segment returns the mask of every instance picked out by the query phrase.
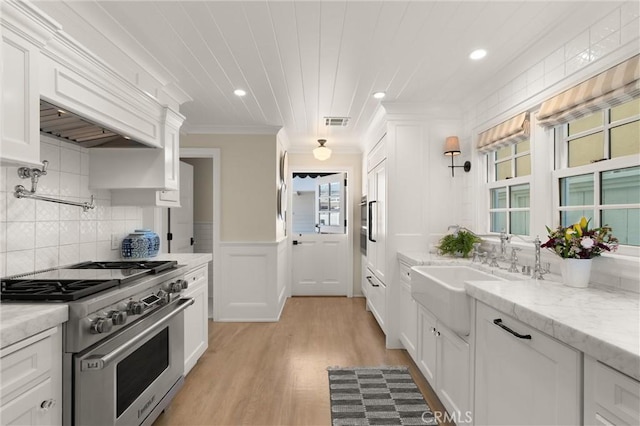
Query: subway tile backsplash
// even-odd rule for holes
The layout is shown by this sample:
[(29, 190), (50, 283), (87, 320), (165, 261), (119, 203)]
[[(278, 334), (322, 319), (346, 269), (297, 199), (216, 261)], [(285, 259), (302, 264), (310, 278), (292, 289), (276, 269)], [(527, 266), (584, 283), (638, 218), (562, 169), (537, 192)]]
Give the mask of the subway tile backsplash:
[(80, 207), (27, 199), (18, 199), (13, 196), (14, 186), (20, 184), (30, 189), (31, 181), (20, 179), (17, 174), (17, 167), (0, 167), (0, 276), (9, 276), (89, 260), (116, 259), (120, 257), (120, 250), (111, 250), (111, 235), (116, 234), (119, 241), (130, 232), (142, 226), (142, 209), (138, 207), (112, 207), (110, 190), (90, 190), (89, 185), (89, 151), (76, 145), (44, 137), (41, 143), (41, 159), (49, 161), (47, 175), (40, 178), (36, 194), (82, 202), (89, 200), (92, 193), (95, 197), (96, 208), (84, 213)]

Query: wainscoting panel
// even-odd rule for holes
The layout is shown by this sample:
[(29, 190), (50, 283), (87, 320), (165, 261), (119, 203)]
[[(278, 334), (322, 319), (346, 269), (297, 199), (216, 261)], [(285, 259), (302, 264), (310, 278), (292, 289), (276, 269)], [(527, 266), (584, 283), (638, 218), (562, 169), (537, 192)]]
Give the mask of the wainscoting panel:
[(220, 243), (221, 257), (221, 282), (217, 284), (216, 294), (214, 298), (217, 308), (214, 312), (216, 321), (242, 322), (278, 321), (287, 296), (288, 278), (286, 239), (279, 242), (224, 242)]

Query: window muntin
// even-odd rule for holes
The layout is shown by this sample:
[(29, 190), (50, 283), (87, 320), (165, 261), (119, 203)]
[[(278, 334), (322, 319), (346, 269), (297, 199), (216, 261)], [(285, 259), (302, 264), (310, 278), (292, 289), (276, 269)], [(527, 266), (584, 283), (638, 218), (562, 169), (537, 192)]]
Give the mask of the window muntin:
[(490, 160), (493, 164), (495, 181), (510, 179), (516, 177), (529, 176), (531, 173), (530, 148), (530, 141), (526, 140), (521, 142), (508, 146), (499, 149), (489, 155)]
[(567, 167), (577, 167), (599, 161), (631, 155), (640, 155), (640, 101), (636, 99), (612, 108), (606, 109), (572, 121), (563, 126), (563, 139), (566, 145)]
[(529, 235), (530, 231), (530, 185), (528, 183), (499, 187), (490, 189), (490, 232), (500, 232), (504, 230), (509, 233), (520, 235)]
[(560, 137), (560, 142), (557, 146), (557, 153), (560, 160), (557, 164), (561, 172), (556, 174), (559, 188), (559, 212), (561, 225), (566, 226), (576, 222), (582, 216), (592, 219), (592, 226), (610, 225), (622, 245), (640, 246), (639, 226), (640, 194), (640, 101), (636, 99), (573, 121), (557, 128), (556, 135)]

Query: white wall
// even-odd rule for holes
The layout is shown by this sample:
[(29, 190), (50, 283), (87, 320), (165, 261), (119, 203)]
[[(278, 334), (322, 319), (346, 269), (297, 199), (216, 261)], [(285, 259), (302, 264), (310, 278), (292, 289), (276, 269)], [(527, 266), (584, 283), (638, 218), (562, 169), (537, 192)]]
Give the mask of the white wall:
[(96, 198), (96, 208), (85, 213), (82, 208), (36, 200), (15, 198), (13, 192), (15, 185), (21, 184), (30, 190), (31, 184), (29, 179), (20, 179), (17, 174), (17, 167), (0, 167), (0, 276), (7, 276), (89, 260), (101, 260), (116, 259), (120, 257), (120, 250), (111, 250), (111, 234), (117, 234), (119, 241), (130, 232), (142, 226), (142, 209), (137, 207), (111, 207), (111, 192), (107, 190), (90, 190), (88, 186), (89, 162), (88, 150), (73, 144), (43, 137), (41, 144), (41, 160), (49, 161), (48, 174), (40, 178), (36, 194), (82, 202), (88, 201), (92, 193)]

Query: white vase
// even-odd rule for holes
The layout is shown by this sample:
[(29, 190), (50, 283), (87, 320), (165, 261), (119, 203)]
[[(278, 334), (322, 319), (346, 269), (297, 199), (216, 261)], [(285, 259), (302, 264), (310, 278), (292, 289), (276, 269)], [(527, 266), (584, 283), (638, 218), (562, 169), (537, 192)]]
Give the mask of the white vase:
[(561, 272), (564, 284), (571, 287), (584, 288), (588, 287), (590, 276), (592, 261), (592, 259), (574, 259), (571, 258), (562, 260), (561, 267)]

